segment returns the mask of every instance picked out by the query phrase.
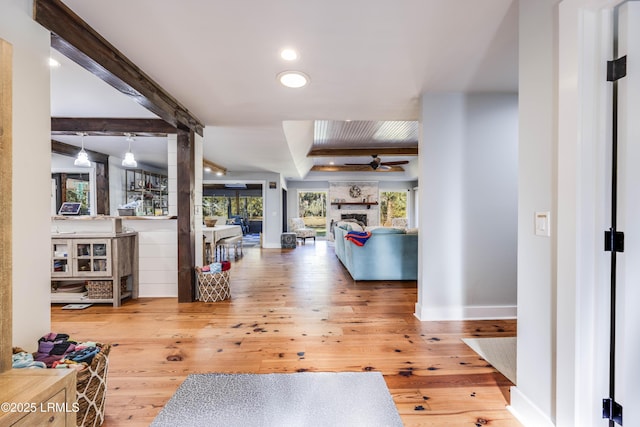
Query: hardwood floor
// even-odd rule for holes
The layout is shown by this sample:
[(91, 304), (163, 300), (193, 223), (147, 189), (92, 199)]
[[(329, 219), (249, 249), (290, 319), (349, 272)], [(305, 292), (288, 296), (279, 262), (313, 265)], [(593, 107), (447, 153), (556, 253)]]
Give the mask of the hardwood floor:
[(91, 339), (112, 344), (108, 382), (105, 426), (148, 426), (188, 374), (205, 372), (260, 373), (308, 371), (382, 371), (405, 426), (521, 426), (506, 409), (511, 383), (463, 343), (460, 338), (476, 336), (515, 336), (516, 321), (419, 322), (413, 315), (417, 289), (415, 282), (354, 282), (335, 256), (332, 246), (322, 240), (289, 250), (249, 248), (241, 259), (231, 264), (231, 300), (213, 303), (179, 303), (173, 298), (150, 298), (127, 302), (120, 308), (97, 304), (83, 311), (61, 311), (61, 305), (52, 306), (52, 331), (68, 333), (79, 340)]

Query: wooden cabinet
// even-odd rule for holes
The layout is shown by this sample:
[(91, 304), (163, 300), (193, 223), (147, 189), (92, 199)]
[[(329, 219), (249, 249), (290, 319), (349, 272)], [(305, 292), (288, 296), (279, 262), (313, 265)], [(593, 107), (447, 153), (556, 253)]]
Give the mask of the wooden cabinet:
[(0, 402), (4, 403), (0, 411), (0, 426), (44, 426), (67, 427), (76, 426), (76, 415), (77, 411), (76, 396), (76, 371), (71, 369), (13, 369), (0, 374)]
[(154, 216), (168, 215), (168, 205), (167, 176), (160, 174), (148, 172), (143, 170), (127, 169), (125, 172), (125, 189), (126, 199), (125, 203), (140, 201), (140, 209), (136, 213), (137, 215)]
[(52, 239), (52, 277), (94, 277), (111, 276), (112, 269), (111, 256), (111, 239)]
[[(52, 288), (52, 302), (59, 303), (111, 303), (115, 306), (119, 306), (122, 300), (128, 297), (137, 298), (138, 292), (138, 250), (137, 233), (120, 233), (109, 236), (99, 236), (77, 235), (70, 237), (53, 236), (51, 242), (52, 251), (51, 266)], [(112, 289), (111, 298), (93, 298), (82, 288), (97, 280), (103, 283), (110, 281)]]

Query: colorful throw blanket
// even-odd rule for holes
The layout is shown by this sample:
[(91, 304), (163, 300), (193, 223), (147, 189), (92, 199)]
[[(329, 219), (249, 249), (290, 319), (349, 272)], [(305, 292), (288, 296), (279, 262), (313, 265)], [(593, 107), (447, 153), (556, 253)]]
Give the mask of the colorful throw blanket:
[(345, 235), (345, 239), (350, 241), (358, 246), (363, 246), (371, 236), (371, 232), (365, 231), (361, 232), (355, 231), (350, 231)]

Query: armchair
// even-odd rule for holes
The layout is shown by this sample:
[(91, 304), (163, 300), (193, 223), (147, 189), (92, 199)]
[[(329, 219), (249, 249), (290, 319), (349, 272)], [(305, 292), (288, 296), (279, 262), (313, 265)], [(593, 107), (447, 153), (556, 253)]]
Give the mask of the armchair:
[(295, 233), (297, 238), (302, 240), (303, 244), (306, 243), (306, 238), (313, 238), (315, 243), (316, 237), (316, 230), (311, 228), (306, 227), (302, 218), (289, 218), (289, 231)]

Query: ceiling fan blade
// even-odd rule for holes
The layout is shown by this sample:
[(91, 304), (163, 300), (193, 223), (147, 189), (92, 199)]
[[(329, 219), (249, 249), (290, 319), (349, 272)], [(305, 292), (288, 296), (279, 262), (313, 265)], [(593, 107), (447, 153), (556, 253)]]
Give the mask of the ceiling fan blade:
[(368, 163), (345, 163), (345, 165), (350, 166), (356, 166), (371, 165)]
[(382, 162), (381, 165), (393, 166), (394, 165), (402, 165), (407, 164), (410, 162), (405, 160), (406, 161), (398, 161)]

